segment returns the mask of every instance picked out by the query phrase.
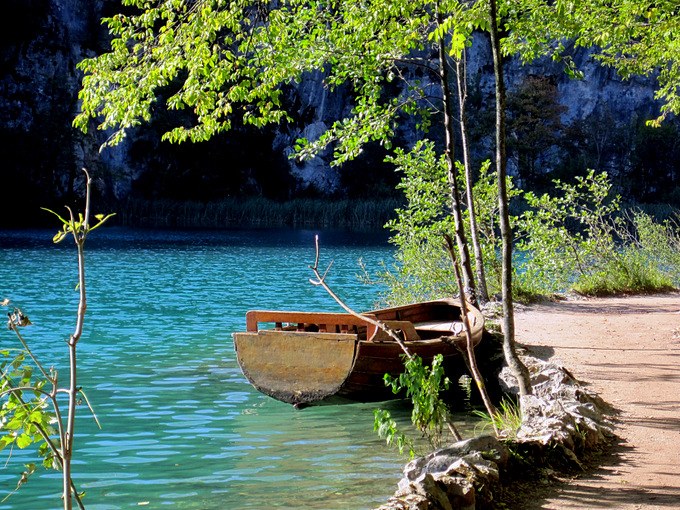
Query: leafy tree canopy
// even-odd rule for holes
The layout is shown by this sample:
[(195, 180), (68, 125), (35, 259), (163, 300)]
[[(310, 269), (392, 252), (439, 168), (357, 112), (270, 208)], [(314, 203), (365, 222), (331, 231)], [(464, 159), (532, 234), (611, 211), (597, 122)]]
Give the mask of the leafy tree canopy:
[[(446, 36), (449, 54), (460, 55), (475, 28), (487, 29), (486, 2), (459, 2), (455, 0), (394, 0), (389, 2), (356, 0), (332, 0), (272, 2), (252, 0), (123, 0), (125, 12), (104, 20), (113, 36), (111, 52), (83, 61), (82, 112), (73, 123), (86, 132), (91, 119), (99, 119), (99, 128), (112, 133), (105, 145), (120, 143), (128, 129), (150, 119), (155, 108), (187, 109), (193, 112), (193, 121), (172, 127), (163, 137), (173, 142), (205, 140), (230, 128), (237, 114), (247, 124), (258, 126), (291, 120), (282, 103), (282, 86), (299, 80), (303, 72), (322, 70), (328, 87), (350, 84), (357, 100), (351, 116), (340, 120), (316, 143), (298, 147), (305, 156), (337, 140), (339, 162), (356, 156), (365, 141), (390, 142), (399, 112), (422, 115), (419, 126), (427, 129), (432, 105), (425, 85), (403, 71), (407, 66), (437, 72), (427, 50)], [(547, 54), (564, 61), (571, 74), (579, 74), (564, 47), (567, 39), (582, 47), (598, 46), (596, 57), (626, 77), (658, 72), (659, 88), (656, 95), (665, 101), (659, 121), (667, 114), (680, 112), (680, 12), (676, 1), (586, 0), (508, 0), (498, 6), (508, 35), (504, 42), (505, 53), (519, 53), (527, 61)], [(387, 99), (383, 93), (386, 85), (397, 77), (407, 81), (399, 97)], [(440, 13), (442, 22), (437, 24), (435, 13)]]
[[(452, 0), (430, 1), (405, 1), (320, 0), (315, 2), (296, 0), (279, 3), (245, 0), (122, 0), (128, 11), (104, 20), (114, 38), (109, 53), (81, 62), (80, 67), (85, 73), (81, 93), (82, 111), (73, 124), (86, 131), (91, 119), (99, 119), (98, 128), (112, 132), (105, 145), (114, 145), (123, 139), (128, 129), (150, 119), (155, 108), (190, 109), (195, 114), (193, 123), (173, 127), (163, 137), (173, 142), (206, 140), (216, 133), (229, 129), (236, 114), (246, 123), (258, 126), (292, 120), (282, 104), (282, 86), (301, 79), (303, 72), (322, 70), (327, 87), (350, 84), (355, 97), (355, 107), (350, 117), (338, 120), (319, 141), (298, 147), (303, 155), (308, 155), (332, 142), (339, 141), (337, 152), (339, 162), (351, 159), (365, 142), (376, 141), (387, 144), (395, 132), (397, 115), (401, 112), (421, 115), (421, 127), (427, 128), (429, 100), (422, 84), (402, 72), (407, 66), (424, 68), (427, 73), (436, 71), (427, 50), (446, 33), (450, 53), (458, 54), (463, 50), (470, 32), (486, 23), (485, 16)], [(383, 90), (394, 78), (402, 78), (408, 82), (398, 97), (386, 98)], [(435, 23), (434, 10), (442, 13), (442, 24)], [(164, 104), (159, 103), (160, 94), (167, 97)]]

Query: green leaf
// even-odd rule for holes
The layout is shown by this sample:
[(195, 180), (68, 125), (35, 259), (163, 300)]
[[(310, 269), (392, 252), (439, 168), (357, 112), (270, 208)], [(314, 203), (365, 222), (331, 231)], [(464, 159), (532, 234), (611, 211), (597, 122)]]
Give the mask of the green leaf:
[(33, 443), (33, 438), (27, 434), (24, 433), (19, 436), (16, 441), (17, 445), (20, 449), (23, 449)]

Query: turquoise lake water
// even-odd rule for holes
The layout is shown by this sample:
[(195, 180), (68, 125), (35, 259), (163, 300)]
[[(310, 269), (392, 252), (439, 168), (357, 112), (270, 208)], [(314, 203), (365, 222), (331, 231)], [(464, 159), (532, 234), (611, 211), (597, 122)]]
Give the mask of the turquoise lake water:
[[(316, 407), (298, 410), (256, 392), (243, 377), (234, 356), (231, 333), (245, 328), (245, 311), (255, 308), (312, 311), (342, 311), (324, 290), (309, 283), (314, 255), (314, 234), (320, 234), (322, 267), (334, 260), (328, 282), (350, 305), (360, 310), (370, 310), (378, 289), (364, 286), (357, 279), (359, 257), (376, 270), (381, 259), (390, 263), (393, 251), (384, 234), (289, 230), (185, 231), (109, 229), (93, 231), (85, 246), (88, 305), (84, 333), (78, 346), (79, 379), (102, 425), (101, 431), (85, 405), (78, 412), (73, 472), (78, 489), (87, 491), (84, 501), (88, 510), (140, 509), (366, 509), (379, 506), (393, 493), (406, 458), (384, 444), (372, 430), (374, 408), (388, 409), (400, 420), (408, 420), (410, 410), (401, 402)], [(75, 246), (69, 240), (54, 246), (51, 241), (55, 230), (0, 231), (0, 300), (8, 297), (35, 323), (22, 333), (46, 366), (54, 365), (66, 378), (67, 350), (63, 341), (73, 332), (77, 302), (77, 268)], [(0, 509), (60, 509), (60, 472), (42, 471), (2, 504)], [(36, 461), (29, 451), (14, 451), (9, 461), (5, 450), (0, 465), (0, 499), (14, 489), (25, 462)], [(2, 347), (19, 345), (10, 331), (0, 335)]]

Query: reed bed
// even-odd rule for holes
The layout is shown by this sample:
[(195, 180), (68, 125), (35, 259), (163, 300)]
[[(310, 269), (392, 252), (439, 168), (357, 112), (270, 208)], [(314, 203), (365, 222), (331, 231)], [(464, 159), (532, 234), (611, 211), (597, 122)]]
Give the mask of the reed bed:
[(230, 198), (215, 202), (182, 202), (167, 200), (144, 201), (140, 200), (129, 200), (114, 207), (118, 224), (127, 226), (168, 228), (219, 228), (239, 226), (250, 227), (322, 227), (367, 228), (381, 227), (395, 216), (395, 209), (403, 204), (397, 199), (368, 200), (362, 199), (355, 200), (345, 199), (336, 200), (326, 199), (297, 199), (281, 202), (259, 197), (250, 198)]

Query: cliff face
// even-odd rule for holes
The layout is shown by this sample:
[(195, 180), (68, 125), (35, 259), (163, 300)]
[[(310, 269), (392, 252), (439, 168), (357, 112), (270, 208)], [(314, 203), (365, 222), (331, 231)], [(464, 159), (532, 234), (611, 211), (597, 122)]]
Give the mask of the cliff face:
[[(127, 142), (116, 148), (97, 152), (105, 134), (97, 131), (84, 135), (71, 128), (71, 122), (78, 110), (77, 93), (81, 76), (75, 65), (83, 59), (106, 51), (107, 34), (100, 22), (101, 17), (115, 12), (119, 3), (114, 0), (8, 0), (5, 5), (5, 28), (0, 34), (0, 124), (5, 181), (14, 191), (13, 206), (16, 211), (34, 210), (43, 205), (53, 207), (71, 199), (80, 181), (80, 167), (86, 167), (95, 175), (100, 197), (119, 200), (132, 196), (190, 199), (210, 198), (239, 193), (259, 193), (283, 198), (310, 186), (318, 192), (335, 192), (347, 186), (348, 180), (339, 169), (329, 167), (330, 153), (305, 163), (288, 160), (296, 140), (301, 137), (315, 139), (338, 118), (351, 112), (351, 99), (346, 90), (329, 91), (318, 74), (310, 75), (290, 90), (288, 97), (296, 123), (261, 132), (253, 132), (243, 128), (209, 143), (194, 147), (172, 147), (159, 141), (159, 133), (168, 118), (155, 119), (152, 125), (138, 129)], [(653, 80), (620, 81), (610, 70), (601, 67), (581, 51), (574, 56), (586, 71), (585, 81), (569, 81), (559, 65), (550, 61), (523, 67), (516, 61), (509, 61), (505, 69), (510, 91), (529, 74), (550, 75), (557, 84), (558, 102), (568, 108), (562, 117), (565, 123), (589, 118), (610, 110), (615, 122), (626, 122), (633, 116), (651, 118), (657, 108), (653, 99)], [(477, 83), (480, 94), (492, 97), (493, 76), (488, 45), (484, 37), (477, 36), (470, 52), (467, 75)], [(418, 135), (407, 122), (400, 131), (403, 141), (410, 144)]]
[(102, 12), (102, 2), (83, 0), (10, 0), (6, 3), (5, 24), (0, 42), (0, 128), (3, 141), (2, 151), (6, 183), (14, 190), (10, 198), (14, 210), (20, 213), (37, 210), (37, 206), (50, 206), (52, 197), (65, 197), (71, 195), (80, 168), (93, 160), (96, 153), (96, 140), (83, 138), (70, 125), (77, 108), (77, 94), (80, 78), (75, 66), (81, 59), (99, 49), (99, 18)]
[[(650, 116), (657, 114), (659, 106), (654, 99), (654, 87), (656, 83), (653, 78), (641, 79), (635, 78), (626, 82), (619, 78), (614, 70), (602, 66), (591, 56), (592, 50), (571, 48), (571, 54), (577, 68), (585, 74), (582, 80), (570, 79), (564, 71), (564, 64), (548, 59), (541, 59), (533, 63), (523, 65), (519, 58), (507, 58), (504, 68), (505, 80), (509, 92), (516, 88), (527, 75), (549, 76), (558, 86), (558, 102), (568, 108), (563, 118), (566, 123), (578, 119), (583, 120), (598, 114), (604, 107), (616, 112), (617, 121), (625, 122), (634, 114)], [(476, 33), (468, 58), (468, 76), (481, 75), (480, 85), (488, 94), (493, 93), (493, 74), (491, 50), (485, 35)]]

